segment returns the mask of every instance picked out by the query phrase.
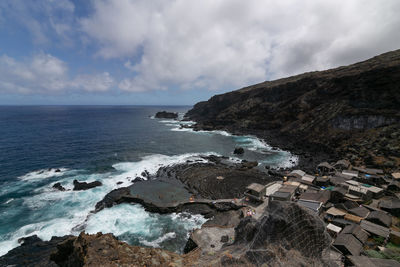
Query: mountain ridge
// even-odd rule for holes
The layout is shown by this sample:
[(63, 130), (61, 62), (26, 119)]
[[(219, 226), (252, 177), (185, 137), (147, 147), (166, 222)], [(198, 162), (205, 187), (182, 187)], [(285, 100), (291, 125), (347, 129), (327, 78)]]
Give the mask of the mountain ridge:
[(254, 134), (277, 146), (285, 148), (301, 154), (306, 153), (319, 154), (326, 159), (344, 157), (360, 164), (391, 168), (397, 168), (400, 163), (400, 133), (399, 129), (400, 117), (400, 50), (394, 50), (358, 63), (327, 70), (311, 72), (272, 81), (263, 82), (223, 94), (213, 96), (207, 101), (200, 102), (187, 112), (186, 117), (197, 122), (195, 129), (218, 130), (224, 129), (237, 134)]

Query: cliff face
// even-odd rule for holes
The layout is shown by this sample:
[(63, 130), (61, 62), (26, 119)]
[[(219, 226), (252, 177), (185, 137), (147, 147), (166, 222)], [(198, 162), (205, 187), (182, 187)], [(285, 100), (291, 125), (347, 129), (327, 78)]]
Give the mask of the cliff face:
[(312, 72), (278, 80), (265, 82), (220, 95), (214, 96), (207, 101), (198, 103), (185, 115), (189, 118), (198, 122), (197, 128), (206, 129), (223, 129), (237, 133), (252, 133), (264, 138), (268, 141), (281, 139), (293, 144), (292, 148), (308, 146), (356, 161), (363, 161), (369, 165), (375, 165), (390, 167), (398, 166), (400, 162), (400, 133), (399, 129), (400, 117), (400, 49), (349, 66), (318, 72)]

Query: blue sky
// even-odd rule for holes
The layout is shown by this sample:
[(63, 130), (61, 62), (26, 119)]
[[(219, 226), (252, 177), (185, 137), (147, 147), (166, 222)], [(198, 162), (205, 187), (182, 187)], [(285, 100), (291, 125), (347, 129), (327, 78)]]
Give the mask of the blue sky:
[(191, 105), (214, 95), (256, 83), (309, 71), (320, 70), (356, 62), (387, 51), (398, 49), (400, 42), (400, 0), (376, 1), (359, 0), (338, 2), (330, 0), (279, 1), (265, 0), (206, 0), (202, 1), (184, 0), (156, 0), (152, 1), (122, 0), (71, 1), (67, 0), (2, 0), (0, 4), (0, 105), (81, 104)]

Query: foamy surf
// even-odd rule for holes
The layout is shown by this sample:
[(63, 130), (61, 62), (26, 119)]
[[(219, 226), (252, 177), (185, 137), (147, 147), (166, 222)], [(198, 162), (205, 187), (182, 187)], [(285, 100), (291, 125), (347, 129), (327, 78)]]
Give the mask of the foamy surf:
[[(18, 239), (32, 235), (36, 235), (45, 241), (50, 240), (52, 236), (75, 235), (80, 233), (75, 227), (79, 225), (87, 226), (79, 229), (90, 233), (98, 231), (111, 232), (128, 242), (139, 242), (143, 245), (156, 246), (171, 239), (171, 235), (161, 232), (163, 226), (157, 226), (158, 224), (174, 228), (175, 238), (183, 248), (188, 232), (192, 229), (200, 226), (206, 221), (201, 215), (191, 215), (191, 217), (179, 216), (173, 214), (167, 215), (158, 215), (146, 213), (141, 206), (126, 205), (116, 206), (111, 209), (106, 209), (89, 217), (88, 221), (84, 223), (97, 202), (104, 198), (107, 193), (114, 189), (132, 184), (131, 180), (126, 178), (140, 176), (145, 171), (150, 174), (155, 174), (160, 167), (183, 163), (189, 160), (193, 162), (208, 162), (200, 156), (219, 155), (210, 151), (209, 153), (190, 153), (171, 156), (156, 154), (143, 157), (140, 161), (119, 163), (112, 166), (117, 170), (109, 173), (88, 173), (83, 170), (70, 170), (64, 169), (55, 175), (55, 171), (41, 172), (35, 171), (22, 176), (26, 179), (43, 179), (48, 183), (32, 191), (30, 196), (23, 197), (20, 201), (12, 200), (7, 201), (11, 212), (24, 214), (27, 221), (25, 225), (5, 235), (0, 236), (0, 257), (19, 245)], [(83, 191), (72, 191), (73, 187), (72, 182), (75, 178), (80, 181), (100, 181), (104, 185)], [(52, 188), (56, 178), (68, 191), (59, 191)], [(6, 187), (10, 190), (21, 190), (18, 186)], [(131, 238), (123, 238), (127, 235), (138, 236), (135, 240)], [(26, 208), (32, 212), (31, 217), (25, 212)], [(25, 188), (27, 183), (18, 183)], [(123, 184), (116, 184), (121, 180)], [(176, 224), (177, 230), (172, 226)], [(127, 217), (132, 222), (126, 221)], [(137, 225), (143, 222), (142, 226)], [(136, 225), (131, 223), (136, 221)]]
[(21, 180), (27, 181), (28, 180), (45, 179), (64, 175), (67, 170), (68, 172), (68, 169), (66, 168), (52, 168), (48, 169), (43, 169), (30, 172), (22, 176), (18, 177)]

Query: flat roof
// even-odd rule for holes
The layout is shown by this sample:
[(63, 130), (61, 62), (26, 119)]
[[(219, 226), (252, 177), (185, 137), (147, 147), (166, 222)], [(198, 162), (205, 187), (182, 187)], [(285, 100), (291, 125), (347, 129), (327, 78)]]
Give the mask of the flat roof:
[(251, 184), (245, 188), (258, 192), (259, 192), (263, 191), (266, 187), (267, 186), (263, 185), (257, 183), (253, 183)]
[(326, 228), (329, 230), (333, 231), (334, 232), (339, 233), (342, 229), (342, 228), (330, 223), (329, 223)]
[(327, 214), (335, 216), (342, 216), (346, 215), (346, 212), (343, 211), (334, 207), (332, 207), (326, 211)]

